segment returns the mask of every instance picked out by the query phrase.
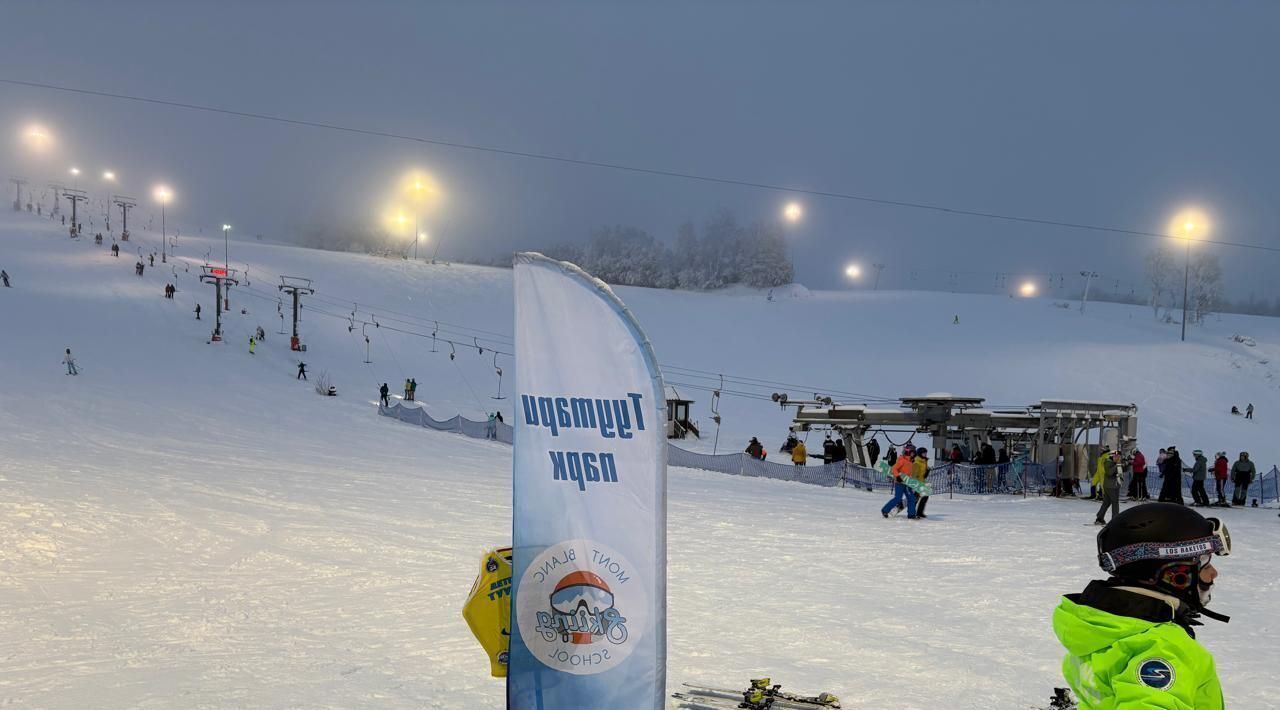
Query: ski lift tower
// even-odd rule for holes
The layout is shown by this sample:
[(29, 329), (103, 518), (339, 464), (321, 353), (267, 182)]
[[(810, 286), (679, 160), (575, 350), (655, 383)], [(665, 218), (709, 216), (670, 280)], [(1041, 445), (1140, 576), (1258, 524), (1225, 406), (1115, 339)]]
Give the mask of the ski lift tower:
[(84, 202), (88, 200), (86, 191), (75, 189), (65, 189), (62, 196), (71, 201), (72, 207), (72, 211), (70, 235), (74, 238), (79, 235), (79, 231), (77, 219), (78, 212), (77, 207), (80, 202)]
[(27, 180), (17, 177), (11, 177), (10, 181), (14, 183), (16, 188), (16, 194), (13, 206), (14, 211), (21, 211), (21, 203), (22, 205), (21, 196), (22, 186), (27, 184)]
[(226, 285), (239, 285), (235, 277), (236, 271), (225, 268), (208, 265), (203, 265), (203, 272), (200, 277), (201, 282), (215, 284), (215, 328), (209, 341), (213, 342), (222, 341), (221, 324), (221, 303), (223, 290)]
[(300, 294), (313, 295), (315, 292), (311, 285), (312, 281), (306, 278), (286, 276), (281, 276), (281, 283), (278, 287), (279, 291), (291, 294), (292, 298), (292, 334), (290, 342), (291, 351), (306, 351), (306, 346), (301, 343), (298, 332), (298, 327), (300, 307)]
[(137, 202), (135, 198), (119, 195), (113, 196), (113, 203), (120, 208), (122, 216), (122, 224), (121, 241), (128, 241), (130, 236), (127, 219), (128, 211), (132, 208), (136, 206)]

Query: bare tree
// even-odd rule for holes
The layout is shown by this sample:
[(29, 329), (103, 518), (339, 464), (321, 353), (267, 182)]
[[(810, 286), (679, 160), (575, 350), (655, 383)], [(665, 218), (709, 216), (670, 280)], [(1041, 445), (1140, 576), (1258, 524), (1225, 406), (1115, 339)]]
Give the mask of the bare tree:
[(1195, 323), (1203, 323), (1205, 318), (1215, 312), (1223, 298), (1222, 269), (1217, 255), (1201, 252), (1192, 259), (1190, 265), (1190, 291), (1188, 303), (1189, 318)]
[(1151, 290), (1150, 299), (1150, 304), (1153, 309), (1153, 317), (1158, 320), (1161, 306), (1171, 307), (1173, 292), (1173, 286), (1176, 281), (1176, 268), (1174, 264), (1175, 259), (1171, 251), (1163, 247), (1157, 247), (1148, 252), (1145, 259), (1145, 275)]

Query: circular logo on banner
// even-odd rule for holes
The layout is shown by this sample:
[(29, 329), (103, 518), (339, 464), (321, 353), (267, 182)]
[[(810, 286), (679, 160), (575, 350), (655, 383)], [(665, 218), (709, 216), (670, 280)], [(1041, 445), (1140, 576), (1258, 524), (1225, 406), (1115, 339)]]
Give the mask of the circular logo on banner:
[(586, 539), (573, 539), (551, 545), (533, 560), (522, 576), (516, 601), (518, 624), (521, 637), (533, 656), (550, 668), (580, 675), (601, 673), (618, 665), (632, 652), (650, 623), (644, 579), (637, 578), (637, 570), (625, 557), (608, 547)]
[(1138, 674), (1141, 682), (1150, 687), (1160, 690), (1167, 690), (1174, 683), (1174, 672), (1172, 667), (1165, 659), (1155, 658), (1143, 661), (1139, 667)]

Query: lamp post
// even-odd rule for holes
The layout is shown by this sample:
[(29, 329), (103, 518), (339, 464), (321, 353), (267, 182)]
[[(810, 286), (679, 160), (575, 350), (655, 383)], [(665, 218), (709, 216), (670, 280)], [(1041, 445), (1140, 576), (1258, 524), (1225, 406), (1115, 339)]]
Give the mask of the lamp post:
[(162, 185), (156, 188), (155, 193), (156, 199), (160, 202), (162, 209), (162, 263), (167, 263), (167, 258), (166, 249), (167, 241), (166, 218), (166, 207), (167, 203), (171, 197), (171, 191), (167, 187)]
[(803, 208), (799, 203), (794, 201), (786, 204), (783, 210), (783, 215), (786, 221), (793, 223), (799, 222), (803, 216)]
[(1189, 256), (1190, 252), (1191, 236), (1196, 226), (1194, 221), (1188, 220), (1183, 223), (1182, 228), (1186, 236), (1184, 242), (1185, 249), (1184, 272), (1184, 290), (1182, 306), (1181, 331), (1181, 341), (1185, 342), (1188, 305), (1189, 283)]
[[(230, 273), (229, 266), (229, 232), (232, 226), (224, 223), (222, 227), (224, 234), (224, 269), (226, 269), (228, 274)], [(229, 311), (229, 285), (224, 290), (223, 298), (224, 310)]]

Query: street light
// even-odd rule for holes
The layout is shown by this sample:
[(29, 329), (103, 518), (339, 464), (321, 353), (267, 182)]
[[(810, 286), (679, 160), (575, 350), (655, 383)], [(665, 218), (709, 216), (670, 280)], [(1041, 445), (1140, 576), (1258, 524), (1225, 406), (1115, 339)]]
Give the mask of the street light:
[(160, 185), (155, 188), (154, 195), (156, 200), (160, 202), (162, 209), (162, 263), (167, 262), (166, 247), (167, 243), (166, 216), (166, 207), (168, 202), (172, 196), (171, 190), (165, 185)]
[(794, 223), (798, 222), (803, 216), (803, 207), (797, 202), (791, 201), (784, 207), (783, 214), (784, 218), (789, 222)]
[(852, 263), (845, 267), (845, 275), (851, 279), (858, 279), (862, 274), (861, 268), (857, 263)]
[(1026, 282), (1022, 283), (1019, 289), (1020, 294), (1024, 297), (1032, 297), (1036, 295), (1037, 291), (1037, 287), (1035, 283), (1027, 280)]
[(22, 136), (23, 143), (30, 149), (38, 153), (42, 153), (49, 149), (53, 143), (53, 138), (49, 131), (39, 124), (30, 124), (24, 130)]
[(1208, 233), (1210, 221), (1205, 213), (1197, 209), (1190, 208), (1182, 211), (1176, 215), (1170, 225), (1171, 233), (1180, 235), (1184, 242), (1184, 290), (1182, 306), (1181, 341), (1185, 341), (1189, 294), (1189, 271), (1190, 249), (1193, 239), (1203, 239)]
[(78, 188), (78, 178), (80, 171), (78, 168), (74, 166), (70, 168), (69, 172), (73, 177), (73, 188)]
[[(224, 235), (224, 268), (228, 274), (230, 274), (229, 265), (229, 233), (231, 225), (223, 223), (222, 228)], [(224, 310), (229, 311), (229, 283), (224, 289), (225, 292), (223, 298)]]
[(104, 171), (102, 176), (105, 181), (112, 182), (116, 182), (116, 177), (114, 172), (110, 170)]

